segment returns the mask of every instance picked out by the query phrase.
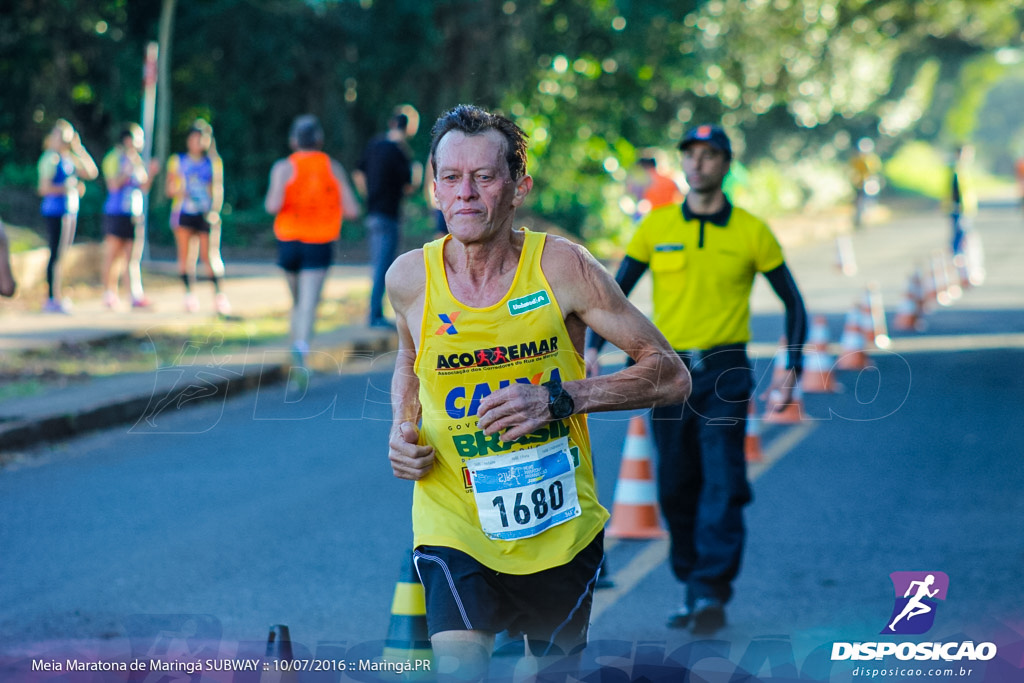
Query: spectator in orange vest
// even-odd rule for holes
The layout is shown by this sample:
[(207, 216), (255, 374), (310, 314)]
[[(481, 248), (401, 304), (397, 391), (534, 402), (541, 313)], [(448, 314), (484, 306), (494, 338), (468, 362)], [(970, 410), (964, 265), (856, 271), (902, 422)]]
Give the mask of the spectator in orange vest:
[(642, 216), (662, 206), (681, 203), (683, 196), (674, 180), (658, 170), (656, 160), (650, 157), (645, 157), (640, 159), (638, 163), (647, 174), (649, 182), (643, 189), (643, 193), (640, 201), (639, 212)]

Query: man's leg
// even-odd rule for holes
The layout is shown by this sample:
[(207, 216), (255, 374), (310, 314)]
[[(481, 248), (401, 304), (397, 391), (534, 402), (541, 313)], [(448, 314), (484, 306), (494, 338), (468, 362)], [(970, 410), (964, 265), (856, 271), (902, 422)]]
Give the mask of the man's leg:
[(380, 323), (384, 321), (383, 300), (386, 293), (386, 272), (397, 256), (398, 239), (398, 225), (397, 221), (388, 217), (374, 214), (368, 217), (367, 224), (370, 234), (371, 257), (373, 265), (373, 278), (370, 302), (370, 324)]
[[(685, 420), (693, 421), (694, 415), (688, 407), (680, 405), (654, 407), (652, 411), (652, 434), (657, 452), (657, 481), (659, 505), (670, 535), (670, 557), (672, 570), (677, 579), (685, 584), (697, 559), (695, 532), (698, 499), (702, 479), (699, 444), (695, 438), (696, 431), (692, 426), (687, 430)], [(679, 610), (670, 617), (670, 626), (683, 627), (687, 625), (692, 596), (687, 596)]]
[(745, 423), (751, 383), (750, 373), (734, 370), (720, 376), (716, 383), (717, 391), (701, 405), (700, 446), (704, 479), (697, 512), (696, 533), (697, 559), (690, 574), (689, 590), (695, 603), (711, 604), (713, 611), (704, 624), (695, 614), (694, 628), (711, 632), (724, 625), (724, 606), (732, 596), (732, 583), (739, 571), (745, 539), (743, 508), (752, 498), (746, 475), (745, 449)]
[(443, 681), (479, 681), (485, 679), (487, 675), (495, 638), (493, 633), (474, 630), (456, 630), (436, 633), (431, 638), (435, 670), (438, 680)]

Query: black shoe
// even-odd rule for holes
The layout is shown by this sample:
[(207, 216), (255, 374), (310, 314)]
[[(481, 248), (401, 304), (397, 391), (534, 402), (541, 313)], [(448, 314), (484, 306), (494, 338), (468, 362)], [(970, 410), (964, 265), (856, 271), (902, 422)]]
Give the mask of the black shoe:
[(692, 609), (689, 605), (684, 604), (675, 612), (670, 615), (666, 623), (669, 628), (675, 628), (684, 629), (689, 627), (693, 616)]
[(726, 622), (724, 606), (719, 600), (712, 598), (698, 598), (692, 609), (692, 621), (691, 632), (696, 635), (710, 635), (724, 627)]

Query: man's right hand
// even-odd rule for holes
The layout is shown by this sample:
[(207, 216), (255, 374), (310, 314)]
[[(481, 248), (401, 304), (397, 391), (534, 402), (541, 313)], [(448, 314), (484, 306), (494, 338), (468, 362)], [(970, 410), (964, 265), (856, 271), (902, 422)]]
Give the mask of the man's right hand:
[(416, 481), (424, 478), (432, 469), (435, 459), (434, 448), (428, 445), (424, 446), (418, 445), (419, 432), (415, 424), (411, 422), (404, 422), (397, 425), (392, 429), (389, 441), (389, 459), (391, 463), (394, 475), (398, 478)]

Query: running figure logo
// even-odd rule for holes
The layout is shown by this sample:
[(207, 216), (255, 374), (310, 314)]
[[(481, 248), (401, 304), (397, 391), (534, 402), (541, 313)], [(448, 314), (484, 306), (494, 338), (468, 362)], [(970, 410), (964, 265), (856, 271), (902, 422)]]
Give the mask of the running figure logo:
[(893, 611), (887, 626), (881, 633), (888, 634), (919, 635), (927, 632), (933, 626), (938, 600), (945, 600), (950, 578), (945, 573), (936, 571), (894, 572), (890, 575), (895, 590), (895, 599)]

